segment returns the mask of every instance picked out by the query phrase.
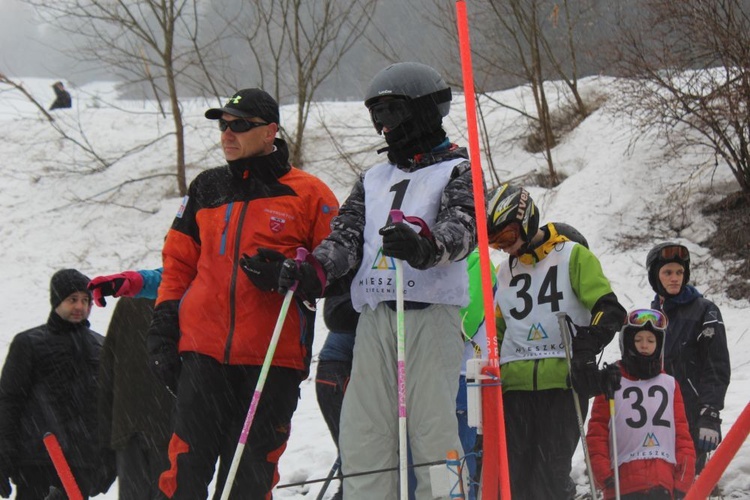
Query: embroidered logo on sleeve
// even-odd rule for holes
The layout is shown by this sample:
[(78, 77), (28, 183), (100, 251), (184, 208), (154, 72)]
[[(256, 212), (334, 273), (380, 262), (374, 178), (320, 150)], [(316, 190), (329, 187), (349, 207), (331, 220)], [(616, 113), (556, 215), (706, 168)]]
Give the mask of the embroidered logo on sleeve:
[(187, 196), (184, 196), (182, 200), (179, 208), (176, 215), (177, 218), (182, 218), (184, 214), (189, 198), (188, 194)]

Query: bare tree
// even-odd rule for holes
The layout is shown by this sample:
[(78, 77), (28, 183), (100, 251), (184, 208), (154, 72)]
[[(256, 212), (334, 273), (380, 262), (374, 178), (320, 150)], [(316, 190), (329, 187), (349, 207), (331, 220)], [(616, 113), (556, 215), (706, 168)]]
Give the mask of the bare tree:
[(176, 154), (175, 165), (178, 190), (182, 196), (187, 192), (185, 153), (184, 125), (179, 93), (185, 88), (217, 89), (212, 83), (214, 76), (207, 64), (208, 55), (219, 39), (201, 35), (202, 3), (198, 0), (61, 0), (54, 2), (43, 0), (22, 0), (34, 7), (43, 18), (76, 40), (76, 59), (105, 66), (124, 81), (131, 84), (146, 83), (161, 107), (161, 96), (166, 96), (174, 125)]
[(712, 163), (721, 158), (729, 167), (743, 192), (750, 193), (750, 3), (742, 0), (685, 0), (678, 2), (666, 0), (643, 0), (643, 24), (622, 32), (617, 42), (622, 71), (632, 78), (624, 83), (625, 101), (621, 109), (636, 116), (640, 120), (642, 131), (655, 130), (662, 132), (674, 147), (702, 146), (713, 152)]
[(363, 34), (370, 24), (376, 5), (376, 0), (321, 0), (312, 2), (301, 0), (253, 0), (232, 16), (232, 28), (235, 34), (246, 42), (246, 48), (256, 61), (259, 85), (276, 95), (280, 102), (293, 101), (296, 105), (295, 129), (291, 132), (285, 125), (281, 134), (289, 141), (291, 162), (298, 167), (304, 167), (303, 145), (305, 129), (317, 91), (339, 66), (342, 59), (361, 39)]
[[(560, 119), (551, 108), (545, 83), (553, 79), (559, 80), (569, 91), (563, 94), (565, 107), (569, 108), (564, 121), (578, 123), (588, 115), (589, 110), (579, 92), (576, 36), (579, 24), (590, 12), (589, 0), (574, 3), (574, 9), (568, 1), (534, 0), (493, 0), (473, 3), (470, 15), (472, 23), (472, 52), (475, 62), (477, 92), (493, 103), (513, 110), (529, 120), (530, 133), (526, 148), (543, 153), (547, 166), (546, 182), (556, 186), (559, 182), (551, 153), (561, 132)], [(502, 86), (528, 84), (534, 103), (533, 111), (511, 107), (493, 98), (487, 93)], [(448, 6), (439, 0), (434, 0), (436, 14), (429, 16), (430, 21), (444, 33), (455, 38), (455, 28), (449, 24)], [(486, 145), (490, 139), (482, 137)]]

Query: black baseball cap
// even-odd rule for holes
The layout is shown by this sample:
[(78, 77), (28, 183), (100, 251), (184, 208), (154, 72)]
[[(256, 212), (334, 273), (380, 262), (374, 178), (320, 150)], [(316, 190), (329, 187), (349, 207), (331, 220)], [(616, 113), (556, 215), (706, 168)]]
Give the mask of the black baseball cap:
[(268, 93), (258, 88), (238, 90), (225, 104), (223, 108), (214, 108), (208, 109), (205, 113), (205, 117), (212, 120), (218, 120), (224, 113), (241, 118), (261, 118), (267, 123), (275, 123), (279, 124), (279, 106), (275, 99)]

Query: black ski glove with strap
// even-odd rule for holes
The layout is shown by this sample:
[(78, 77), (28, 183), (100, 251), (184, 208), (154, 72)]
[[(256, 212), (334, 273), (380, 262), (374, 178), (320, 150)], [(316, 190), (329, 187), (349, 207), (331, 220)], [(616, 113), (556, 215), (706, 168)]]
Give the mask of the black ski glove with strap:
[(415, 269), (426, 269), (432, 266), (437, 252), (437, 248), (434, 239), (426, 223), (417, 217), (404, 217), (406, 221), (420, 226), (420, 232), (415, 232), (406, 222), (391, 222), (379, 230), (379, 234), (383, 236), (383, 254), (406, 262)]
[(719, 417), (719, 411), (712, 407), (706, 405), (700, 409), (698, 422), (699, 432), (697, 446), (699, 452), (707, 452), (715, 450), (722, 439), (721, 432), (721, 425), (722, 421)]
[(287, 259), (284, 261), (280, 272), (278, 284), (278, 292), (285, 295), (289, 289), (294, 289), (296, 294), (303, 300), (311, 302), (318, 298), (323, 296), (327, 283), (327, 278), (324, 270), (321, 264), (314, 256), (303, 249), (298, 249), (297, 254), (297, 259)]
[(283, 263), (286, 259), (285, 255), (277, 251), (260, 247), (257, 254), (251, 257), (246, 254), (243, 255), (239, 262), (241, 268), (253, 284), (259, 289), (263, 291), (274, 291), (277, 289)]

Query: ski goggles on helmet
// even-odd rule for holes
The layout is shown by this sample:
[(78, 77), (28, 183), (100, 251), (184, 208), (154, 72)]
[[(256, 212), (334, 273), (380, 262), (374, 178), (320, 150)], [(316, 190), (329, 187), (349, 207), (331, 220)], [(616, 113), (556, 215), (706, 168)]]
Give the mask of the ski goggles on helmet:
[(500, 231), (489, 236), (489, 246), (495, 249), (501, 249), (510, 247), (518, 240), (521, 235), (519, 223), (511, 223)]
[(392, 130), (413, 117), (412, 107), (409, 101), (404, 99), (385, 99), (377, 102), (369, 107), (371, 117), (378, 130), (385, 128)]
[(659, 251), (659, 255), (662, 260), (670, 261), (671, 260), (677, 260), (684, 261), (689, 259), (689, 253), (686, 247), (682, 245), (671, 245), (663, 248)]
[(240, 119), (229, 121), (222, 119), (218, 119), (218, 125), (221, 132), (226, 131), (228, 127), (232, 132), (237, 133), (241, 133), (246, 132), (254, 128), (269, 125), (268, 123), (262, 122), (254, 122), (244, 119)]
[(653, 328), (663, 331), (667, 330), (668, 320), (665, 314), (660, 311), (651, 309), (638, 309), (630, 312), (627, 317), (627, 325), (635, 327), (645, 327), (649, 322)]

